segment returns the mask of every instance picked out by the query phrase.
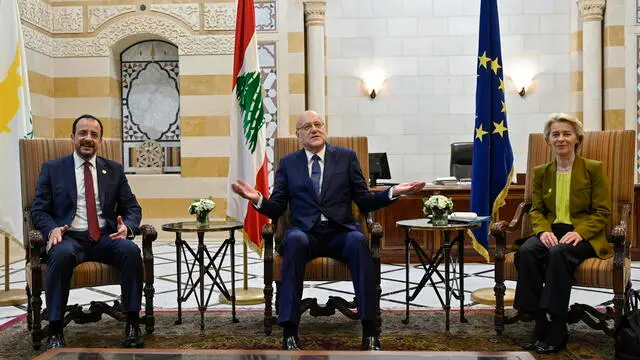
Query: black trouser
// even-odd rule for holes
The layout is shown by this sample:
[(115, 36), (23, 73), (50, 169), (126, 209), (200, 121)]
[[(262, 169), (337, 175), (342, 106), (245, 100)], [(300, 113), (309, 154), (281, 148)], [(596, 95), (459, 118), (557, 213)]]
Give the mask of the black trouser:
[[(596, 256), (592, 246), (586, 239), (574, 246), (570, 244), (558, 244), (549, 248), (543, 244), (538, 236), (532, 236), (520, 247), (515, 256), (515, 264), (518, 271), (515, 297), (514, 302), (514, 308), (524, 312), (534, 313), (542, 309), (553, 315), (565, 318), (567, 314), (572, 284), (575, 280), (574, 275), (575, 270), (580, 263), (588, 258)], [(552, 224), (552, 230), (559, 241), (566, 233), (574, 229), (572, 225), (564, 224)]]

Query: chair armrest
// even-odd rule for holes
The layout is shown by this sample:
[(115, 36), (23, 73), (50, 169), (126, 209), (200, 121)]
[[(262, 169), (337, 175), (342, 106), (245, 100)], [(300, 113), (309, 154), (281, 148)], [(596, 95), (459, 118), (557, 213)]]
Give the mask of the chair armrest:
[(631, 211), (632, 207), (630, 203), (625, 201), (620, 201), (619, 205), (621, 209), (621, 216), (620, 223), (614, 226), (614, 227), (611, 231), (611, 235), (610, 237), (614, 247), (614, 252), (618, 252), (623, 253), (626, 251), (625, 246), (625, 239), (626, 239), (629, 220), (631, 216)]
[(42, 235), (40, 231), (34, 230), (30, 230), (28, 236), (29, 234), (29, 244), (31, 248), (31, 249), (35, 250), (39, 252), (40, 249), (45, 246), (45, 243)]
[(140, 225), (140, 232), (142, 236), (143, 257), (146, 261), (149, 256), (151, 261), (153, 260), (152, 243), (154, 241), (157, 239), (157, 233), (154, 227), (150, 225)]
[(370, 234), (370, 246), (373, 251), (379, 252), (380, 247), (381, 243), (381, 239), (383, 235), (383, 230), (382, 226), (378, 223), (373, 221), (372, 213), (362, 213), (362, 216), (367, 226), (367, 230)]
[(496, 250), (499, 248), (506, 249), (506, 241), (507, 233), (513, 232), (519, 229), (522, 224), (522, 220), (524, 216), (530, 209), (532, 205), (531, 202), (526, 201), (520, 203), (511, 221), (507, 223), (507, 221), (501, 221), (494, 223), (491, 229), (491, 234), (495, 237), (496, 241)]
[(262, 236), (264, 243), (264, 248), (265, 256), (268, 254), (273, 254), (273, 242), (276, 223), (268, 223), (263, 226), (262, 232)]
[(41, 250), (45, 245), (41, 232), (36, 230), (30, 230), (28, 234), (29, 238), (29, 259), (27, 259), (30, 263), (32, 274), (36, 275), (40, 273), (40, 254)]

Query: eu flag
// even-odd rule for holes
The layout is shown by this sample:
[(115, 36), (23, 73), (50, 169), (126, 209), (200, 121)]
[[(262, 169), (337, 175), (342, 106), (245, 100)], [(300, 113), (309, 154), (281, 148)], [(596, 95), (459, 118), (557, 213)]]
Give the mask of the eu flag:
[(481, 216), (491, 216), (491, 223), (483, 222), (482, 227), (474, 229), (468, 234), (472, 237), (474, 249), (489, 261), (488, 244), (489, 227), (498, 219), (498, 209), (505, 204), (505, 200), (513, 174), (513, 154), (509, 139), (504, 92), (503, 61), (501, 54), (499, 22), (497, 0), (481, 0), (481, 6), (479, 28), (479, 44), (477, 68), (476, 103), (476, 111), (472, 165), (471, 210)]

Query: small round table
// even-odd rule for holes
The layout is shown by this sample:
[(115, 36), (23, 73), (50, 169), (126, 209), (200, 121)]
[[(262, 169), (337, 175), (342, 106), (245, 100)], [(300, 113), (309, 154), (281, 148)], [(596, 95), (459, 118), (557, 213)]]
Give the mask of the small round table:
[[(397, 221), (396, 225), (405, 229), (405, 263), (406, 275), (405, 279), (406, 301), (406, 315), (403, 323), (407, 324), (409, 320), (409, 302), (414, 300), (427, 283), (430, 282), (436, 293), (445, 312), (445, 334), (449, 334), (449, 325), (450, 305), (452, 296), (460, 300), (460, 319), (462, 323), (468, 322), (464, 316), (464, 235), (467, 229), (480, 227), (485, 217), (473, 222), (455, 222), (451, 220), (448, 225), (440, 226), (433, 225), (430, 219), (425, 218)], [(410, 234), (411, 231), (441, 231), (443, 241), (440, 247), (433, 256), (430, 256)], [(409, 291), (410, 245), (414, 249), (425, 272), (425, 273), (411, 296)], [(459, 278), (459, 286), (457, 294), (452, 288), (450, 283), (451, 259), (450, 255), (452, 247), (457, 244), (458, 250)], [(433, 278), (435, 274), (445, 285), (445, 295), (443, 300)], [(444, 278), (437, 267), (444, 262)], [(456, 234), (451, 237), (452, 231)]]
[[(223, 296), (232, 302), (232, 322), (237, 323), (235, 304), (235, 262), (234, 249), (235, 241), (234, 232), (243, 228), (243, 223), (232, 221), (211, 221), (208, 225), (198, 226), (194, 221), (165, 224), (161, 227), (164, 231), (176, 233), (176, 246), (178, 319), (175, 324), (182, 324), (182, 311), (181, 304), (189, 298), (192, 292), (196, 298), (201, 317), (200, 325), (201, 335), (204, 335), (204, 313), (207, 308), (212, 291), (216, 286)], [(229, 231), (229, 238), (224, 240), (213, 256), (204, 244), (204, 233), (217, 231)], [(231, 263), (231, 273), (232, 285), (230, 294), (220, 275), (220, 271), (228, 249), (230, 251)], [(182, 232), (196, 232), (198, 239), (197, 253), (192, 248), (182, 237)], [(183, 257), (189, 276), (184, 289), (181, 289), (181, 262)], [(205, 275), (209, 276), (213, 283), (206, 298), (204, 294), (204, 285)], [(196, 265), (198, 265), (198, 277), (194, 280), (193, 273)], [(191, 264), (186, 257), (188, 251), (193, 258)], [(205, 265), (205, 253), (209, 262)], [(199, 295), (196, 289), (199, 285)]]

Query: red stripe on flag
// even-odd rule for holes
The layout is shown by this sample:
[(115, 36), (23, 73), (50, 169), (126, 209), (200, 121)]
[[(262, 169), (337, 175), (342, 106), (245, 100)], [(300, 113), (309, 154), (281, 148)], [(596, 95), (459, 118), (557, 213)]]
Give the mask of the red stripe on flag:
[[(256, 211), (254, 207), (247, 203), (247, 211), (244, 223), (244, 230), (251, 242), (255, 244), (260, 249), (262, 249), (262, 243), (261, 232), (264, 225), (268, 223), (270, 219)], [(268, 185), (268, 181), (267, 158), (265, 154), (262, 164), (256, 175), (256, 189), (267, 198), (269, 193)]]
[[(237, 78), (242, 67), (243, 66), (245, 51), (249, 44), (251, 39), (254, 35), (255, 31), (255, 15), (254, 0), (238, 0), (235, 36), (234, 67), (232, 89), (236, 87)], [(250, 69), (254, 71), (258, 69)]]

